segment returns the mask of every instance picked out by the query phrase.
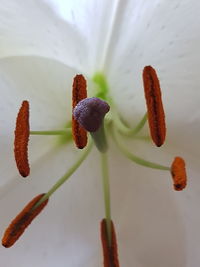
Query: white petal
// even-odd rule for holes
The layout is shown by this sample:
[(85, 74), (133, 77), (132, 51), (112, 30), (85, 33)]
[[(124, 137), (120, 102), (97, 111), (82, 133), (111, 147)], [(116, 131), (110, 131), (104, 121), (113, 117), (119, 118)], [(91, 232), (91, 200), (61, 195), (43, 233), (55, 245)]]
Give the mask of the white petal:
[(81, 71), (92, 75), (101, 64), (104, 57), (101, 52), (106, 50), (108, 40), (112, 30), (113, 18), (115, 17), (116, 1), (100, 1), (86, 0), (82, 1), (44, 0), (36, 1), (32, 0), (24, 1), (20, 6), (18, 0), (10, 0), (9, 2), (5, 0), (1, 0), (0, 13), (0, 57), (19, 55), (33, 55), (51, 58), (61, 61), (70, 66), (78, 68)]
[[(14, 160), (13, 151), (13, 136), (17, 114), (23, 100), (27, 100), (30, 101), (30, 124), (31, 130), (58, 130), (64, 128), (71, 115), (71, 95), (70, 90), (72, 85), (72, 81), (75, 71), (61, 64), (51, 60), (29, 57), (18, 57), (14, 58), (8, 58), (0, 61), (0, 80), (1, 94), (0, 115), (1, 135), (0, 142), (1, 152), (4, 156), (0, 158), (1, 173), (2, 173), (0, 182), (1, 186), (14, 176), (14, 177), (18, 176)], [(46, 137), (30, 136), (29, 149), (30, 165), (42, 155), (51, 149), (58, 139), (55, 137)]]
[[(167, 267), (188, 266), (198, 266), (200, 260), (198, 250), (199, 238), (198, 234), (199, 220), (197, 203), (199, 198), (197, 172), (198, 168), (192, 165), (193, 183), (189, 192), (185, 192), (178, 196), (169, 191), (165, 191), (168, 186), (171, 190), (171, 184), (168, 178), (169, 174), (147, 170), (142, 171), (141, 167), (136, 167), (128, 163), (114, 151), (111, 161), (113, 216), (118, 234), (119, 251), (121, 265), (127, 267), (134, 265), (138, 267), (143, 266), (153, 267), (158, 266)], [(1, 260), (10, 267), (16, 266), (16, 259), (23, 258), (23, 262), (20, 262), (21, 266), (67, 266), (102, 266), (102, 260), (100, 251), (99, 228), (99, 221), (104, 216), (101, 192), (100, 171), (96, 159), (96, 154), (92, 154), (87, 163), (86, 168), (81, 168), (73, 178), (51, 200), (47, 208), (30, 227), (14, 248), (7, 250), (0, 248)], [(0, 223), (0, 228), (2, 233), (7, 224), (21, 207), (35, 195), (48, 189), (49, 183), (54, 182), (56, 178), (60, 177), (73, 160), (76, 154), (69, 147), (70, 157), (67, 157), (67, 150), (64, 146), (63, 151), (54, 152), (43, 157), (34, 166), (30, 183), (21, 182), (0, 201), (0, 208), (5, 214)], [(5, 63), (5, 71), (2, 66), (1, 72), (5, 75), (7, 87), (11, 89), (8, 95), (4, 92), (6, 99), (10, 96), (10, 92), (17, 93), (13, 98), (17, 101), (24, 99), (20, 86), (25, 89), (30, 85), (22, 79), (22, 74), (27, 77), (31, 67), (37, 64), (31, 60), (31, 65), (17, 63), (19, 70), (16, 74), (9, 64)], [(66, 121), (63, 115), (65, 97), (63, 89), (57, 94), (61, 94), (59, 102), (63, 108), (57, 111), (58, 106), (48, 99), (48, 104), (62, 116), (54, 118), (54, 122), (59, 126)], [(119, 66), (113, 56), (111, 63), (116, 63), (116, 69), (112, 67), (109, 78), (112, 86), (116, 86), (116, 100), (118, 89), (122, 90), (119, 85)], [(63, 79), (64, 74), (60, 69), (55, 79), (50, 75), (50, 83), (45, 91), (44, 96), (49, 93), (49, 89), (54, 87), (61, 71)], [(33, 95), (38, 72), (34, 80), (30, 83), (33, 88), (30, 92), (35, 107), (40, 107), (38, 98)], [(126, 79), (122, 78), (123, 84), (130, 90), (132, 82), (130, 73)], [(139, 105), (135, 107), (137, 114), (141, 114), (141, 104), (142, 98), (140, 94), (137, 100)], [(140, 65), (136, 65), (134, 69), (137, 74), (139, 70), (144, 63), (141, 59)], [(35, 116), (34, 126), (42, 126), (37, 122), (40, 114)], [(14, 122), (14, 115), (8, 112), (8, 119)], [(162, 70), (159, 56), (155, 64)], [(165, 155), (159, 155), (159, 160), (167, 160)], [(43, 127), (46, 115), (40, 119)], [(129, 104), (129, 115), (132, 106), (127, 101), (126, 108)], [(120, 3), (125, 3), (119, 0), (119, 9), (123, 14)], [(52, 127), (51, 121), (47, 119), (47, 125)], [(151, 152), (145, 148), (144, 156)], [(143, 2), (138, 2), (138, 8), (143, 6)], [(12, 76), (16, 78), (17, 84), (13, 83)], [(6, 124), (6, 129), (10, 129), (12, 125)], [(38, 68), (39, 72), (44, 73), (43, 68)], [(120, 96), (120, 100), (124, 104), (125, 99)], [(165, 2), (159, 1), (161, 8)], [(121, 61), (119, 56), (118, 60), (125, 66), (125, 62)], [(129, 92), (124, 98), (130, 98)], [(65, 73), (72, 73), (67, 68)], [(46, 85), (47, 76), (45, 77), (44, 86)], [(113, 83), (115, 76), (117, 84)], [(28, 90), (24, 95), (29, 96)], [(16, 102), (14, 108), (18, 110)], [(162, 83), (166, 80), (164, 75), (163, 79)], [(166, 60), (166, 54), (162, 57)], [(134, 149), (139, 151), (136, 145)], [(13, 89), (16, 85), (18, 90)], [(194, 160), (190, 158), (190, 163)], [(5, 134), (10, 132), (6, 130)]]
[[(113, 159), (112, 172), (112, 191), (112, 198), (114, 205), (113, 216), (117, 214), (116, 221), (119, 232), (119, 252), (122, 263), (123, 262), (122, 266), (139, 266), (161, 266), (165, 267), (170, 266), (197, 266), (200, 259), (196, 248), (200, 238), (197, 233), (199, 228), (200, 218), (197, 212), (199, 200), (198, 164), (194, 160), (194, 158), (187, 156), (188, 187), (183, 192), (176, 192), (173, 190), (171, 174), (167, 172), (142, 168), (143, 167), (126, 162), (120, 157)], [(159, 151), (155, 148), (151, 148), (151, 145), (142, 145), (135, 141), (133, 146), (128, 145), (130, 150), (131, 146), (137, 154), (147, 159), (155, 161), (165, 165), (170, 165), (175, 151)], [(122, 168), (116, 168), (118, 161)], [(114, 151), (116, 156), (118, 154)]]
[[(98, 163), (93, 154), (87, 162), (83, 162), (86, 167), (81, 167), (73, 176), (50, 200), (47, 207), (34, 222), (13, 248), (7, 250), (0, 246), (1, 262), (6, 263), (11, 267), (16, 264), (16, 259), (24, 258), (20, 263), (21, 267), (29, 265), (30, 267), (35, 266), (75, 266), (87, 266), (86, 262), (98, 247), (99, 239), (99, 225), (100, 219), (103, 215), (103, 205), (101, 197), (101, 181), (99, 176), (95, 178), (93, 175), (98, 169)], [(32, 176), (27, 183), (21, 183), (7, 194), (0, 202), (0, 208), (1, 212), (7, 207), (0, 223), (1, 235), (9, 222), (31, 198), (40, 193), (47, 191), (55, 182), (59, 178), (60, 178), (79, 155), (73, 145), (51, 154), (47, 157), (43, 157), (39, 163), (35, 165), (32, 172)], [(91, 163), (93, 168), (87, 168)], [(96, 261), (101, 261), (100, 256)]]
[[(181, 215), (172, 189), (170, 173), (145, 169), (128, 162), (114, 150), (115, 154), (110, 160), (110, 165), (112, 196), (112, 214), (116, 229), (118, 241), (121, 266), (127, 267), (132, 265), (153, 267), (157, 266), (168, 267), (182, 266), (186, 258), (192, 263), (193, 257), (198, 257), (198, 253), (193, 253), (189, 259), (192, 250), (188, 249), (186, 254), (185, 240), (186, 234)], [(102, 257), (99, 228), (100, 221), (104, 216), (101, 178), (97, 152), (93, 152), (84, 164), (62, 188), (51, 198), (47, 207), (29, 227), (17, 243), (11, 249), (0, 248), (1, 261), (6, 263), (11, 267), (16, 265), (16, 259), (24, 258), (20, 266), (35, 266), (52, 267), (56, 265), (63, 266), (85, 267), (102, 266)], [(6, 209), (0, 224), (2, 234), (8, 223), (32, 197), (47, 190), (66, 170), (73, 162), (77, 156), (71, 146), (42, 158), (41, 162), (34, 166), (32, 177), (28, 183), (21, 183), (7, 194), (0, 202), (0, 210)]]
[(105, 73), (107, 73), (113, 95), (123, 115), (130, 121), (136, 119), (143, 114), (146, 108), (143, 91), (142, 72), (144, 66), (151, 65), (156, 68), (160, 80), (163, 93), (163, 100), (166, 112), (168, 132), (168, 136), (167, 140), (173, 145), (194, 154), (199, 155), (200, 148), (199, 144), (200, 124), (200, 116), (199, 109), (200, 93), (199, 88), (200, 80), (199, 76), (200, 62), (199, 50), (200, 42), (199, 26), (200, 22), (200, 3), (194, 0), (174, 1), (120, 1), (116, 18), (116, 22), (107, 52), (107, 57), (105, 62)]
[[(1, 0), (0, 15), (0, 52), (1, 50), (0, 57), (26, 55), (32, 55), (46, 57), (58, 60), (72, 66), (81, 66), (84, 58), (89, 50), (84, 36), (81, 35), (75, 27), (61, 18), (50, 8), (49, 4), (44, 1), (35, 1), (31, 0), (19, 2), (15, 0), (7, 1)], [(85, 59), (83, 63), (87, 62)]]
[(118, 0), (114, 0), (108, 1), (104, 0), (81, 0), (83, 1), (75, 0), (71, 1), (59, 0), (46, 0), (46, 2), (52, 5), (54, 11), (66, 21), (73, 25), (75, 27), (83, 34), (87, 41), (89, 45), (89, 49), (90, 59), (92, 63), (92, 67), (90, 74), (92, 74), (98, 70), (101, 70), (104, 63), (108, 56), (107, 51), (110, 41), (113, 35), (113, 27), (115, 27), (117, 13), (118, 13), (120, 3), (124, 1)]

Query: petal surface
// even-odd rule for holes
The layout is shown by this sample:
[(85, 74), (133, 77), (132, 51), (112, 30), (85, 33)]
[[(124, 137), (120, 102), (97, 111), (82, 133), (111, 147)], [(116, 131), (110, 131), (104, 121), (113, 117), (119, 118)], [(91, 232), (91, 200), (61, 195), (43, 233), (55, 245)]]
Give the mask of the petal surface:
[[(193, 252), (195, 229), (185, 229), (184, 223), (186, 218), (181, 216), (180, 207), (172, 190), (171, 178), (168, 172), (164, 172), (146, 169), (132, 164), (122, 157), (113, 147), (109, 158), (111, 178), (112, 198), (112, 214), (117, 233), (120, 259), (121, 266), (127, 267), (133, 265), (144, 267), (152, 267), (160, 265), (164, 267), (195, 266), (199, 259), (197, 251)], [(36, 218), (23, 235), (11, 249), (0, 248), (1, 261), (6, 263), (11, 267), (16, 265), (16, 258), (23, 258), (20, 266), (40, 266), (44, 267), (57, 265), (62, 266), (86, 267), (101, 266), (103, 261), (100, 241), (99, 226), (100, 221), (104, 215), (101, 182), (101, 171), (98, 160), (99, 156), (97, 151), (93, 151), (86, 161), (67, 183), (52, 197), (44, 211)], [(6, 206), (5, 214), (0, 223), (0, 228), (2, 232), (12, 218), (33, 196), (45, 191), (73, 164), (79, 153), (73, 147), (69, 146), (43, 157), (34, 167), (31, 180), (27, 183), (20, 183), (1, 199), (0, 206), (1, 211)], [(160, 161), (166, 161), (166, 152), (162, 155), (159, 155)], [(185, 194), (185, 201), (189, 195), (193, 198), (192, 194)], [(190, 210), (190, 216), (195, 211)], [(190, 237), (189, 243), (185, 241)], [(184, 265), (187, 259), (188, 265)], [(141, 149), (140, 154), (144, 153)]]
[[(5, 24), (10, 20), (9, 29), (15, 29), (10, 33), (5, 31), (5, 44), (2, 48), (4, 55), (31, 54), (53, 58), (82, 70), (86, 61), (85, 73), (92, 73), (93, 67), (106, 70), (115, 100), (125, 118), (131, 120), (133, 111), (137, 120), (143, 112), (145, 107), (142, 88), (141, 73), (144, 65), (152, 64), (160, 73), (161, 84), (167, 84), (163, 94), (169, 100), (165, 108), (171, 112), (167, 116), (172, 122), (169, 126), (169, 135), (173, 140), (169, 149), (164, 148), (158, 156), (155, 149), (145, 146), (141, 148), (136, 144), (131, 148), (143, 156), (151, 158), (153, 156), (164, 163), (169, 162), (176, 151), (176, 146), (183, 148), (182, 152), (189, 164), (189, 173), (191, 177), (191, 184), (188, 190), (180, 194), (171, 191), (172, 186), (170, 174), (157, 171), (146, 170), (128, 163), (113, 147), (110, 156), (113, 216), (118, 234), (120, 261), (122, 266), (153, 267), (158, 266), (185, 267), (198, 266), (200, 260), (198, 246), (200, 238), (198, 234), (200, 219), (197, 212), (199, 200), (198, 163), (185, 150), (194, 154), (198, 152), (198, 146), (193, 142), (197, 139), (199, 126), (186, 119), (188, 114), (182, 104), (188, 105), (196, 116), (194, 122), (199, 120), (197, 105), (198, 95), (197, 90), (198, 80), (197, 71), (199, 62), (195, 54), (199, 45), (198, 25), (198, 2), (186, 1), (154, 1), (149, 2), (143, 1), (122, 1), (108, 2), (106, 12), (100, 4), (94, 13), (94, 4), (84, 2), (77, 14), (70, 13), (65, 19), (65, 13), (61, 16), (64, 21), (72, 22), (76, 16), (78, 31), (92, 26), (86, 42), (97, 32), (100, 39), (94, 39), (95, 46), (89, 50), (92, 59), (96, 53), (96, 61), (91, 59), (83, 48), (81, 56), (75, 57), (76, 42), (84, 46), (82, 37), (72, 38), (67, 53), (63, 52), (66, 44), (55, 44), (56, 50), (46, 48), (60, 27), (59, 22), (54, 32), (49, 35), (43, 32), (39, 22), (35, 21), (35, 17), (43, 8), (43, 3), (30, 17), (37, 25), (29, 24), (29, 32), (21, 22), (16, 26), (10, 18), (14, 9), (20, 11), (17, 16), (21, 21), (22, 7), (15, 1), (10, 1), (10, 8), (6, 8), (7, 2), (3, 6), (9, 15)], [(101, 189), (100, 172), (97, 155), (94, 151), (85, 164), (64, 187), (51, 199), (47, 208), (30, 227), (22, 238), (12, 250), (0, 249), (1, 260), (10, 267), (16, 266), (16, 259), (23, 258), (22, 266), (60, 266), (87, 267), (102, 266), (102, 259), (99, 235), (99, 223), (104, 215)], [(10, 63), (6, 58), (0, 65), (3, 97), (5, 101), (2, 101), (1, 124), (5, 126), (3, 131), (4, 143), (6, 159), (0, 165), (12, 164), (7, 147), (10, 143), (11, 130), (14, 124), (19, 102), (26, 96), (31, 98), (33, 112), (32, 123), (33, 127), (53, 126), (62, 126), (68, 117), (62, 114), (68, 109), (65, 103), (65, 86), (72, 86), (69, 82), (75, 71), (54, 62), (39, 59), (20, 59)], [(33, 171), (30, 183), (18, 183), (2, 196), (0, 208), (5, 214), (0, 223), (0, 228), (2, 233), (8, 223), (23, 206), (27, 202), (35, 195), (46, 191), (55, 180), (62, 175), (78, 154), (71, 147), (49, 152), (53, 140), (48, 139), (44, 144), (42, 140), (33, 144)], [(193, 141), (188, 145), (188, 132), (180, 135), (188, 124), (194, 130)], [(102, 14), (101, 19), (105, 19), (102, 27), (91, 24), (97, 13)], [(9, 47), (15, 32), (19, 33), (16, 44), (16, 51)], [(28, 47), (26, 39), (33, 40), (32, 35), (42, 41)], [(23, 6), (33, 11), (36, 6), (33, 1), (26, 1)], [(94, 15), (89, 24), (85, 23), (90, 12), (81, 13), (84, 7)], [(49, 8), (46, 16), (52, 18), (61, 11), (57, 5), (57, 13), (53, 13)], [(180, 92), (184, 94), (181, 104), (176, 102)], [(14, 177), (8, 170), (2, 170), (6, 177)], [(78, 2), (74, 1), (68, 4), (77, 8)], [(106, 15), (111, 11), (111, 20), (106, 20)], [(105, 35), (106, 29), (107, 21), (109, 21), (109, 32)], [(172, 87), (175, 92), (170, 100)], [(179, 51), (183, 51), (183, 57), (179, 56)], [(130, 26), (137, 24), (134, 31)], [(98, 52), (103, 45), (102, 54)], [(191, 90), (187, 91), (187, 82)], [(41, 21), (45, 18), (42, 12)], [(7, 112), (6, 121), (3, 115)], [(29, 21), (28, 16), (24, 21)], [(10, 102), (10, 108), (6, 105)], [(192, 30), (188, 25), (192, 25)]]
[(143, 113), (146, 109), (143, 90), (142, 73), (144, 66), (151, 65), (157, 70), (161, 85), (168, 129), (167, 136), (167, 143), (199, 156), (200, 147), (198, 142), (200, 131), (200, 116), (199, 109), (200, 93), (199, 89), (200, 80), (199, 76), (200, 60), (199, 54), (200, 36), (198, 28), (200, 23), (200, 3), (196, 1), (191, 1), (187, 0), (181, 1), (140, 1), (119, 1), (118, 8), (112, 35), (107, 51), (107, 55), (103, 65), (104, 70), (109, 79), (112, 95), (120, 108), (121, 114), (130, 122), (134, 122), (134, 118), (136, 118)]
[(15, 0), (8, 1), (1, 0), (0, 15), (0, 52), (0, 57), (26, 55), (32, 55), (51, 58), (64, 63), (69, 66), (77, 68), (83, 72), (92, 75), (98, 67), (102, 58), (102, 51), (107, 44), (107, 36), (111, 33), (108, 30), (112, 25), (115, 12), (116, 1), (99, 1), (85, 0), (81, 1), (45, 0), (36, 1), (32, 0), (23, 1), (19, 6), (19, 1)]
[[(76, 267), (81, 266), (87, 266), (86, 261), (94, 255), (98, 247), (99, 237), (99, 221), (102, 215), (101, 211), (103, 207), (101, 200), (101, 179), (94, 179), (94, 174), (98, 169), (98, 163), (94, 154), (85, 162), (86, 166), (81, 167), (76, 173), (50, 200), (48, 205), (42, 213), (37, 217), (24, 234), (10, 250), (6, 250), (3, 246), (0, 247), (1, 261), (11, 267), (16, 265), (16, 259), (24, 258), (22, 262), (20, 259), (19, 265), (23, 267), (29, 265), (30, 267), (37, 266), (59, 266), (63, 267), (67, 265)], [(40, 192), (45, 192), (61, 177), (74, 162), (80, 152), (76, 149), (74, 145), (70, 145), (47, 155), (42, 157), (37, 163), (33, 164), (32, 177), (28, 183), (20, 183), (13, 188), (1, 199), (0, 208), (1, 212), (7, 207), (0, 225), (1, 235), (9, 222), (32, 197)], [(96, 262), (100, 262), (100, 257), (97, 257)], [(87, 167), (92, 164), (92, 168)]]
[[(56, 61), (38, 58), (28, 57), (14, 57), (0, 60), (0, 88), (1, 94), (0, 115), (1, 135), (0, 142), (1, 150), (4, 156), (0, 158), (0, 164), (2, 172), (0, 182), (1, 187), (5, 183), (12, 181), (12, 177), (18, 176), (15, 162), (14, 161), (13, 145), (14, 141), (13, 138), (17, 114), (23, 100), (27, 100), (30, 101), (30, 129), (35, 131), (50, 130), (59, 130), (64, 128), (70, 119), (71, 113), (71, 96), (70, 89), (72, 85), (72, 81), (75, 71)], [(57, 139), (56, 137), (46, 136), (30, 136), (29, 147), (29, 151), (30, 165), (42, 155), (56, 145)]]
[(72, 66), (81, 66), (83, 59), (87, 53), (86, 47), (87, 43), (85, 39), (75, 27), (58, 16), (46, 1), (35, 1), (31, 0), (25, 1), (21, 1), (21, 4), (16, 0), (7, 1), (1, 0), (0, 17), (0, 33), (0, 51), (1, 49), (0, 57), (17, 56), (25, 55), (32, 56), (32, 55), (45, 57), (58, 60)]

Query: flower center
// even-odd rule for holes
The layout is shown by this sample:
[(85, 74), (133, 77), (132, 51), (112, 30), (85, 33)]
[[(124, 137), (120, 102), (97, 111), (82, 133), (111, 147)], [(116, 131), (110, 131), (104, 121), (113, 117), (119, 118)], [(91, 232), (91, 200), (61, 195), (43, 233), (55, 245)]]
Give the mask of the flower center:
[[(117, 110), (116, 106), (109, 93), (109, 88), (105, 76), (99, 72), (94, 75), (93, 80), (97, 86), (96, 91), (93, 98), (87, 98), (86, 81), (83, 75), (76, 75), (73, 82), (72, 103), (72, 121), (67, 122), (67, 128), (58, 130), (36, 131), (29, 131), (29, 104), (27, 100), (23, 102), (17, 117), (15, 136), (15, 154), (16, 164), (20, 173), (23, 177), (28, 176), (30, 170), (28, 160), (28, 143), (29, 135), (52, 135), (59, 136), (61, 143), (71, 142), (73, 138), (77, 148), (84, 149), (77, 160), (57, 182), (44, 194), (42, 194), (32, 200), (19, 215), (15, 218), (6, 231), (2, 241), (2, 243), (5, 247), (9, 247), (14, 244), (34, 218), (35, 218), (47, 203), (52, 194), (65, 182), (69, 179), (89, 154), (94, 144), (97, 148), (100, 154), (102, 173), (103, 194), (105, 210), (105, 218), (101, 223), (101, 235), (103, 247), (104, 261), (105, 266), (111, 266), (118, 267), (119, 263), (117, 256), (117, 245), (115, 232), (111, 217), (110, 185), (109, 180), (109, 169), (107, 157), (108, 141), (108, 137), (112, 138), (117, 147), (122, 154), (130, 160), (137, 164), (150, 168), (171, 172), (174, 184), (174, 189), (179, 191), (185, 188), (186, 184), (186, 175), (184, 159), (176, 157), (171, 167), (152, 162), (133, 154), (123, 143), (125, 138), (149, 140), (149, 135), (145, 136), (141, 135), (141, 130), (145, 124), (148, 118), (151, 136), (156, 145), (160, 146), (164, 143), (166, 130), (164, 118), (164, 111), (162, 103), (160, 86), (156, 71), (150, 66), (144, 67), (143, 77), (146, 101), (147, 107), (147, 111), (135, 127), (131, 128), (124, 123)], [(90, 132), (91, 138), (87, 138), (87, 132)]]

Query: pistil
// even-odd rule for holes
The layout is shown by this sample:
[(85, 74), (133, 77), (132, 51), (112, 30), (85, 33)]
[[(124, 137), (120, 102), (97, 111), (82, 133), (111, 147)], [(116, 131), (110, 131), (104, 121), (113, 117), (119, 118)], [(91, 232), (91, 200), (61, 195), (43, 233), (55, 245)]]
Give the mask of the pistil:
[(112, 238), (111, 219), (111, 213), (110, 188), (109, 175), (108, 166), (107, 157), (106, 153), (101, 153), (101, 159), (102, 177), (103, 190), (104, 198), (105, 213), (106, 231), (107, 234), (106, 234), (108, 241), (108, 245), (111, 246), (112, 244)]
[(109, 246), (111, 246), (112, 239), (111, 222), (111, 214), (110, 195), (110, 191), (109, 178), (107, 158), (106, 152), (108, 148), (107, 143), (106, 137), (104, 129), (104, 118), (106, 114), (111, 109), (107, 102), (95, 97), (91, 98), (87, 98), (82, 100), (77, 104), (73, 110), (74, 117), (80, 124), (85, 130), (89, 131), (98, 150), (99, 150), (101, 158), (102, 176), (104, 198), (106, 225), (108, 241)]
[(104, 101), (98, 98), (94, 97), (92, 98), (87, 98), (81, 101), (77, 104), (73, 110), (73, 113), (74, 117), (85, 130), (90, 132), (95, 144), (99, 151), (103, 153), (107, 151), (107, 143), (104, 130), (104, 118), (106, 114), (110, 109), (109, 105)]

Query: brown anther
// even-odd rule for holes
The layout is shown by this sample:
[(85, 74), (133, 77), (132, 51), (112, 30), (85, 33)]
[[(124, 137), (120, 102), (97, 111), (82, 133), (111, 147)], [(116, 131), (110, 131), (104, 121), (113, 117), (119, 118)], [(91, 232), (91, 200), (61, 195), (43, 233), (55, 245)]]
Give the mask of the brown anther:
[(47, 204), (48, 203), (48, 199), (38, 206), (39, 207), (34, 208), (34, 206), (44, 195), (45, 194), (40, 194), (30, 201), (11, 223), (7, 229), (6, 230), (2, 239), (2, 245), (7, 248), (11, 247), (19, 238), (23, 233), (28, 226), (33, 220), (43, 209)]
[[(78, 103), (78, 102), (84, 99), (85, 98), (87, 98), (86, 81), (83, 75), (76, 75), (74, 78), (73, 84), (72, 97), (72, 108), (73, 110)], [(77, 147), (80, 149), (83, 149), (87, 144), (87, 131), (81, 127), (77, 120), (76, 121), (73, 115), (72, 116), (72, 132), (73, 138)]]
[(103, 250), (104, 263), (104, 267), (119, 267), (118, 253), (117, 248), (117, 243), (115, 231), (113, 222), (111, 222), (111, 246), (109, 245), (107, 231), (106, 223), (106, 219), (103, 219), (101, 222), (101, 238)]
[(30, 130), (29, 123), (29, 102), (24, 100), (17, 116), (16, 123), (15, 133), (14, 148), (15, 159), (17, 167), (21, 176), (26, 177), (30, 174), (30, 169), (28, 159), (28, 151), (29, 131)]
[(146, 66), (143, 71), (143, 81), (145, 94), (147, 109), (149, 126), (152, 139), (156, 145), (157, 146), (159, 147), (164, 143), (166, 135), (165, 116), (162, 102), (161, 91), (159, 82), (155, 69), (154, 69), (150, 66)]
[(186, 187), (187, 183), (187, 178), (185, 166), (185, 161), (180, 157), (175, 157), (175, 158), (171, 166), (171, 172), (174, 184), (174, 188), (176, 191), (180, 191), (184, 189)]

